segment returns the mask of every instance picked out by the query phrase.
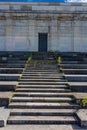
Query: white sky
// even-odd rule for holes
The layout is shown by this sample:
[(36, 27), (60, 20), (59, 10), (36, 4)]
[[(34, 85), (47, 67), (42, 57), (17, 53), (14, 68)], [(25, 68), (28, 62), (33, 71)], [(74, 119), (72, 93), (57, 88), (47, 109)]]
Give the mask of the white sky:
[(87, 3), (87, 0), (65, 0), (68, 2), (78, 2)]

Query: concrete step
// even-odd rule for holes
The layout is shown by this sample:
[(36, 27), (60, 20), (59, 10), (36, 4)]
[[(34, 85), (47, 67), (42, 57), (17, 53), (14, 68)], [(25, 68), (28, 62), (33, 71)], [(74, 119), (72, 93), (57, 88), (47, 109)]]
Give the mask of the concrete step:
[(67, 88), (65, 89), (70, 88), (66, 85), (19, 85), (16, 87), (21, 88), (55, 88), (53, 89), (58, 88)]
[(72, 74), (68, 75), (69, 74), (65, 74), (65, 78), (70, 82), (87, 82), (87, 75)]
[(22, 75), (21, 79), (52, 79), (50, 80), (57, 79), (65, 79), (63, 77), (57, 76), (49, 76), (51, 75), (47, 76), (41, 76), (43, 75), (34, 76), (24, 76)]
[(76, 118), (73, 116), (10, 116), (10, 117), (7, 122), (7, 123), (11, 125), (12, 124), (17, 124), (21, 125), (26, 124), (76, 124), (77, 122)]
[(0, 74), (0, 81), (18, 81), (18, 78), (22, 75), (20, 74)]
[(23, 71), (22, 76), (26, 76), (30, 77), (28, 76), (37, 77), (44, 77), (42, 78), (46, 77), (50, 77), (59, 78), (63, 78), (62, 75), (63, 74), (44, 74), (40, 73), (36, 74), (35, 73), (31, 74), (29, 73), (24, 73)]
[(0, 91), (15, 91), (16, 87), (16, 86), (18, 83), (19, 82), (13, 81), (0, 81)]
[(10, 114), (10, 109), (4, 108), (5, 107), (0, 107), (0, 127), (2, 127), (6, 126), (8, 118)]
[(65, 115), (69, 116), (74, 115), (76, 111), (75, 109), (12, 109), (10, 113), (11, 116), (61, 116), (59, 115), (63, 116), (67, 116)]
[(87, 92), (87, 82), (69, 82), (69, 85), (72, 91), (75, 92)]
[(16, 96), (25, 97), (72, 97), (72, 93), (71, 92), (67, 92), (61, 93), (63, 92), (59, 93), (61, 92), (57, 93), (57, 92), (54, 93), (50, 92), (52, 93), (48, 92), (47, 93), (41, 92), (16, 92), (15, 91), (14, 96), (18, 97)]
[(1, 91), (0, 94), (0, 108), (2, 106), (6, 106), (6, 108), (9, 104), (13, 95), (13, 93), (11, 92), (3, 91), (5, 92)]
[(85, 68), (81, 69), (63, 69), (64, 73), (67, 74), (77, 74), (86, 75), (87, 73), (87, 69), (83, 69)]
[(28, 72), (24, 71), (21, 73), (26, 76), (28, 76), (28, 74), (32, 76), (34, 76), (38, 75), (39, 76), (40, 75), (45, 76), (52, 75), (50, 76), (55, 76), (62, 77), (62, 73), (57, 73), (59, 72), (55, 73), (57, 72), (52, 73), (48, 73), (44, 72), (45, 73), (39, 72), (34, 72), (36, 73), (32, 72)]
[(53, 109), (75, 109), (73, 108), (77, 109), (78, 105), (70, 103), (53, 103), (45, 102), (47, 103), (41, 102), (40, 103), (38, 102), (33, 103), (35, 102), (12, 102), (9, 104), (9, 108), (18, 108), (16, 109), (22, 108), (20, 109), (24, 108), (23, 109), (29, 108), (34, 109), (32, 108), (38, 109), (36, 108), (43, 109), (41, 108), (46, 109), (44, 108)]
[(69, 64), (61, 64), (60, 67), (66, 69), (87, 69), (87, 64), (71, 64), (73, 65)]
[(25, 68), (25, 64), (0, 64), (0, 68)]
[(0, 73), (5, 74), (21, 74), (23, 70), (23, 68), (0, 68)]
[(11, 102), (51, 102), (55, 103), (60, 102), (72, 102), (72, 99), (69, 97), (56, 97), (52, 98), (48, 97), (13, 97), (11, 100)]
[(42, 82), (38, 82), (40, 81), (34, 82), (35, 81), (31, 82), (26, 81), (26, 82), (19, 81), (19, 85), (36, 85), (34, 84), (41, 85), (66, 85), (68, 84), (64, 81), (65, 82), (55, 82), (57, 81), (53, 82), (44, 82), (46, 81)]
[(18, 88), (17, 87), (16, 92), (55, 92), (53, 93), (58, 92), (70, 92), (70, 89), (56, 88), (58, 89), (52, 88)]
[(32, 69), (30, 66), (29, 69), (26, 68), (25, 72), (43, 72), (52, 73), (57, 72), (57, 74), (59, 70), (56, 69), (58, 68), (53, 69), (55, 68), (52, 69), (48, 68), (50, 69), (42, 68), (44, 69), (36, 68), (38, 69), (34, 68)]
[(37, 72), (39, 71), (35, 72), (29, 71), (30, 72), (23, 71), (23, 74), (28, 74), (35, 75), (33, 74), (38, 75), (38, 74), (45, 75), (59, 75), (60, 76), (61, 75), (62, 77), (62, 73), (54, 72)]
[(66, 82), (66, 80), (64, 79), (25, 79), (27, 78), (23, 79), (20, 78), (20, 82), (34, 82), (32, 81), (37, 82)]

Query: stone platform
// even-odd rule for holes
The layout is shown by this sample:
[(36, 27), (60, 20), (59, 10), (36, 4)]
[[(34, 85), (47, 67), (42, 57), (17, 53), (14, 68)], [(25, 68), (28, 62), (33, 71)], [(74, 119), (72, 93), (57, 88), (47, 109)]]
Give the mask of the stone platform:
[[(65, 78), (69, 81), (67, 82), (87, 82), (87, 75), (75, 74), (65, 74)], [(83, 85), (84, 85), (84, 84), (83, 83)]]
[(0, 92), (0, 106), (8, 106), (8, 104), (9, 104), (11, 99), (13, 95), (13, 93), (11, 92)]
[(22, 74), (0, 74), (0, 81), (18, 81), (18, 80), (21, 75)]
[(13, 81), (0, 81), (0, 91), (15, 91), (16, 87), (16, 86), (18, 83), (19, 82)]
[(87, 82), (68, 82), (69, 85), (72, 91), (77, 92), (87, 92)]

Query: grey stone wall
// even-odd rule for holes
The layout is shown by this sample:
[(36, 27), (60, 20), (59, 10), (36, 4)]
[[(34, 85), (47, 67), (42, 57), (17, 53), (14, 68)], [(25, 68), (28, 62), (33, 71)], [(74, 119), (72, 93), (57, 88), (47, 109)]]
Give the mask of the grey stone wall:
[(82, 3), (77, 4), (67, 3), (69, 4), (62, 3), (58, 4), (52, 3), (16, 3), (18, 4), (12, 3), (3, 3), (3, 1), (0, 5), (0, 51), (38, 51), (38, 33), (48, 33), (48, 51), (52, 51), (71, 52), (87, 52), (87, 4), (80, 4)]

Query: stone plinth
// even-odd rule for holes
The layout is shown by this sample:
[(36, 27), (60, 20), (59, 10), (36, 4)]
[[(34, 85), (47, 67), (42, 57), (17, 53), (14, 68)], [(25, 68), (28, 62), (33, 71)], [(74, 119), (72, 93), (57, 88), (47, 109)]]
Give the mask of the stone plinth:
[(76, 113), (78, 118), (80, 122), (81, 127), (86, 127), (87, 129), (87, 110), (86, 109), (82, 109), (80, 110)]

